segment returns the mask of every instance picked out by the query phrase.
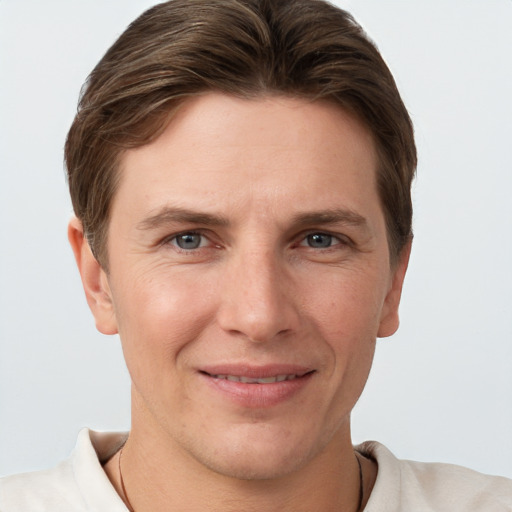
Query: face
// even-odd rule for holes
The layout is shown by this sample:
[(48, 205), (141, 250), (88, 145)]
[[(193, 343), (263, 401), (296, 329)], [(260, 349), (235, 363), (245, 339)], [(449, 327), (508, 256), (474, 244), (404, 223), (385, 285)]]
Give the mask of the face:
[(376, 190), (376, 156), (371, 135), (357, 120), (332, 104), (279, 97), (256, 100), (243, 100), (211, 93), (186, 102), (165, 131), (155, 142), (123, 154), (120, 185), (113, 202), (108, 237), (109, 275), (104, 274), (92, 258), (84, 257), (81, 265), (86, 291), (99, 329), (106, 333), (119, 332), (133, 384), (133, 435), (139, 429), (172, 452), (223, 474), (246, 478), (268, 478), (290, 473), (316, 460), (350, 444), (349, 417), (368, 377), (377, 336), (391, 335), (397, 328), (397, 310), (406, 263), (405, 259), (391, 269), (384, 216)]

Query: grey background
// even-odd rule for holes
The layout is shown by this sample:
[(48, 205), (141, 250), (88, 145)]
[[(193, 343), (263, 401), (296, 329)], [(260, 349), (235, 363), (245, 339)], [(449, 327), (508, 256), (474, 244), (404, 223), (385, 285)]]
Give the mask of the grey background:
[[(420, 162), (414, 190), (415, 214), (415, 243), (403, 300), (401, 330), (392, 338), (379, 341), (374, 368), (365, 393), (354, 411), (354, 440), (376, 439), (388, 445), (400, 458), (446, 461), (512, 477), (512, 148), (510, 141), (512, 133), (512, 2), (508, 0), (436, 0), (424, 1), (340, 0), (337, 4), (350, 10), (378, 44), (391, 68), (416, 125)], [(0, 474), (50, 467), (69, 454), (82, 425), (98, 429), (127, 429), (129, 425), (129, 382), (117, 338), (98, 335), (87, 307), (65, 234), (71, 211), (63, 173), (62, 150), (65, 136), (74, 114), (80, 86), (101, 55), (133, 18), (153, 3), (141, 0), (52, 0), (0, 0)]]

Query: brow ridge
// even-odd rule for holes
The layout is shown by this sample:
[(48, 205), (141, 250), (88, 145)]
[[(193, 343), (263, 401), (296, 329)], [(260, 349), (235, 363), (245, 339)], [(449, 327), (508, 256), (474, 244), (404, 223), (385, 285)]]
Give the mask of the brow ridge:
[(326, 224), (333, 224), (337, 223), (355, 226), (367, 227), (368, 225), (367, 219), (358, 213), (348, 209), (329, 209), (317, 211), (300, 213), (293, 217), (293, 223), (301, 225)]
[(165, 206), (152, 215), (144, 219), (137, 224), (137, 229), (144, 230), (148, 230), (155, 229), (163, 225), (169, 224), (174, 222), (183, 223), (199, 224), (209, 226), (227, 226), (229, 223), (228, 219), (220, 215), (200, 212), (185, 208)]
[[(166, 206), (144, 219), (137, 224), (137, 229), (144, 230), (156, 229), (161, 226), (175, 222), (180, 223), (184, 223), (197, 224), (214, 227), (220, 226), (224, 227), (230, 224), (229, 220), (225, 217), (221, 215), (195, 211), (187, 208)], [(366, 218), (359, 214), (349, 209), (328, 209), (316, 211), (299, 213), (292, 217), (292, 224), (297, 225), (336, 224), (343, 224), (358, 227), (369, 227)]]

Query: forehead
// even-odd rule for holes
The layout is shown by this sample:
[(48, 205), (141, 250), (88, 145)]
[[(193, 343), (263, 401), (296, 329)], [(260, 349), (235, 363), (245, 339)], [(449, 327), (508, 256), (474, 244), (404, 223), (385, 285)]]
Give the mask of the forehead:
[[(336, 192), (347, 208), (356, 207), (359, 200), (378, 202), (375, 185), (376, 165), (376, 153), (371, 134), (362, 123), (333, 103), (277, 96), (251, 100), (235, 98), (221, 94), (210, 93), (184, 102), (162, 134), (150, 144), (126, 151), (122, 156), (120, 164), (121, 179), (114, 205), (122, 199), (145, 210), (157, 208), (169, 202), (178, 202), (180, 207), (193, 207), (195, 201), (209, 207), (256, 204), (283, 206), (280, 202), (296, 198), (304, 208), (318, 208), (318, 203), (336, 202)], [(337, 203), (325, 207), (338, 208)]]

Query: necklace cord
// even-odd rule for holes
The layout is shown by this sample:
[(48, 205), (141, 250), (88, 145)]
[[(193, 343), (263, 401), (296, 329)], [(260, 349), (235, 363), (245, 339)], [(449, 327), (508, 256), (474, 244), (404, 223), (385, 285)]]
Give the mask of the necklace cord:
[(120, 450), (119, 454), (118, 463), (118, 468), (120, 480), (121, 487), (123, 494), (124, 500), (129, 512), (135, 512), (134, 509), (131, 504), (127, 494), (123, 478), (121, 467), (121, 461), (124, 445), (123, 445)]
[(364, 495), (363, 473), (362, 468), (361, 462), (356, 452), (355, 456), (358, 464), (359, 470), (359, 501), (358, 505), (357, 512), (362, 512), (362, 507)]

